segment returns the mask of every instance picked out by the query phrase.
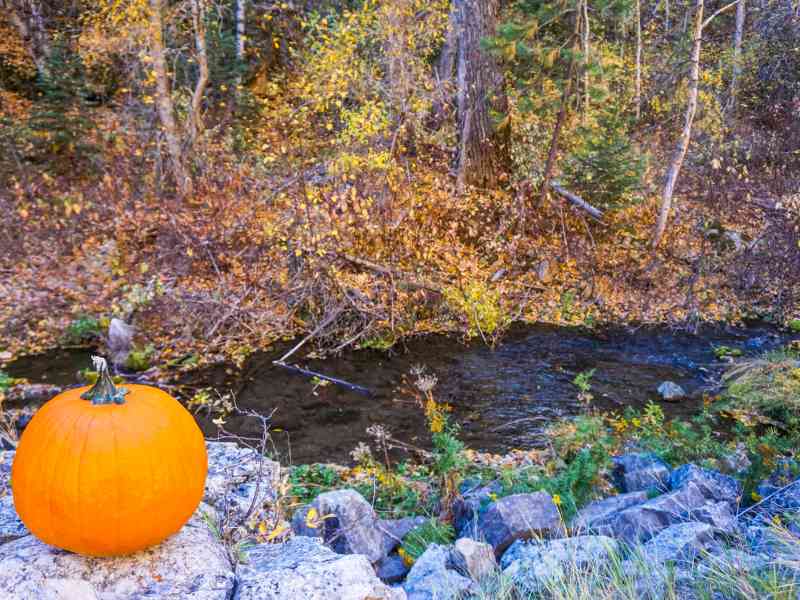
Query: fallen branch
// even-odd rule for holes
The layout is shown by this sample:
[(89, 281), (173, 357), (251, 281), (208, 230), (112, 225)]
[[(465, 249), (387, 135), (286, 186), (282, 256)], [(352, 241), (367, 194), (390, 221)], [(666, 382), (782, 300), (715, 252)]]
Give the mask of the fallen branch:
[(410, 288), (422, 289), (442, 294), (444, 289), (436, 283), (412, 279), (404, 272), (381, 265), (368, 260), (347, 254), (342, 253), (337, 255), (348, 261), (373, 271), (383, 274), (398, 277), (397, 284), (406, 286)]
[(342, 386), (350, 390), (368, 397), (372, 397), (373, 395), (372, 391), (367, 388), (336, 378), (294, 365), (290, 365), (279, 361), (273, 361), (273, 364), (310, 377), (314, 377), (326, 381)]
[(549, 185), (550, 188), (563, 198), (567, 200), (572, 204), (588, 213), (594, 219), (602, 222), (602, 218), (604, 214), (601, 210), (591, 205), (575, 194), (567, 190), (557, 183), (552, 181)]

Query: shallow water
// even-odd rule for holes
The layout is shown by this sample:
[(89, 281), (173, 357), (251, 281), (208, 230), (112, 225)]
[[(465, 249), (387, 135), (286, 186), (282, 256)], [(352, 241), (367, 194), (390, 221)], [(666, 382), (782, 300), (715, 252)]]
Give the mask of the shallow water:
[[(756, 325), (747, 328), (707, 327), (696, 335), (664, 328), (608, 329), (596, 333), (576, 328), (535, 325), (515, 327), (494, 350), (479, 343), (464, 344), (443, 335), (412, 339), (392, 352), (354, 351), (323, 360), (305, 360), (293, 357), (290, 362), (367, 388), (373, 393), (369, 397), (333, 384), (318, 387), (308, 378), (271, 364), (281, 354), (280, 350), (253, 355), (240, 373), (229, 374), (230, 366), (218, 365), (194, 373), (183, 382), (192, 387), (212, 386), (235, 392), (240, 407), (267, 413), (273, 411), (274, 442), (283, 459), (295, 462), (349, 462), (349, 452), (361, 441), (370, 441), (365, 429), (373, 424), (382, 424), (398, 439), (425, 446), (428, 440), (423, 414), (409, 390), (410, 371), (413, 365), (423, 365), (438, 378), (435, 397), (452, 405), (454, 421), (462, 425), (462, 437), (471, 448), (498, 452), (514, 448), (530, 448), (541, 444), (543, 426), (556, 417), (581, 413), (587, 409), (578, 399), (573, 380), (582, 370), (597, 369), (591, 380), (594, 408), (622, 411), (627, 406), (639, 407), (657, 398), (656, 387), (667, 379), (682, 385), (691, 397), (678, 403), (663, 403), (669, 415), (692, 414), (700, 404), (703, 391), (712, 388), (726, 365), (714, 357), (714, 346), (725, 345), (742, 349), (747, 354), (755, 354), (786, 342), (790, 337), (768, 326)], [(76, 371), (88, 364), (88, 350), (67, 350), (21, 359), (5, 369), (13, 376), (64, 385), (74, 383)], [(240, 435), (257, 435), (261, 429), (254, 419), (230, 417), (225, 428)], [(198, 419), (207, 436), (216, 434), (215, 427), (204, 416)]]

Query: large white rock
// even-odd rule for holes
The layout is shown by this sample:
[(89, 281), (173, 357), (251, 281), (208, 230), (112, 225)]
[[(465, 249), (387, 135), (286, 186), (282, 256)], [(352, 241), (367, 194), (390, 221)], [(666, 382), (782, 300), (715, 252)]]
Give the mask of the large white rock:
[(280, 545), (262, 544), (249, 550), (246, 563), (238, 566), (238, 586), (233, 600), (406, 600), (403, 590), (390, 588), (378, 579), (368, 559), (362, 555), (340, 555), (327, 548), (316, 538), (297, 536)]
[(100, 558), (85, 557), (46, 545), (30, 535), (0, 545), (0, 598), (7, 600), (132, 600), (148, 599), (171, 600), (225, 600), (230, 597), (234, 587), (235, 576), (224, 546), (212, 533), (200, 513), (211, 509), (202, 505), (194, 517), (176, 534), (155, 547), (126, 557)]

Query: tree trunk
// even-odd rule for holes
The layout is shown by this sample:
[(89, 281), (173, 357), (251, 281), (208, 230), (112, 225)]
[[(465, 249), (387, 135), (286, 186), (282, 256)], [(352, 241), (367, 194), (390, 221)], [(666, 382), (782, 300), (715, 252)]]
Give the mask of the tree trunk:
[(746, 16), (746, 0), (741, 0), (737, 6), (733, 53), (733, 63), (730, 94), (730, 104), (732, 108), (735, 107), (738, 81), (742, 71), (741, 58), (741, 53), (744, 28)]
[(585, 124), (588, 117), (590, 97), (589, 92), (590, 31), (588, 11), (588, 0), (582, 0), (582, 20), (583, 18), (582, 28), (583, 80), (583, 122)]
[(562, 95), (560, 108), (551, 138), (541, 184), (540, 191), (539, 204), (543, 203), (547, 195), (555, 166), (558, 150), (558, 146), (561, 130), (566, 119), (570, 101), (573, 90), (573, 82), (575, 77), (576, 65), (576, 57), (578, 46), (578, 39), (580, 24), (580, 15), (575, 15), (575, 26), (573, 34), (573, 40), (572, 51), (565, 86)]
[(436, 78), (438, 83), (436, 94), (431, 113), (431, 129), (438, 130), (447, 119), (452, 103), (453, 93), (458, 53), (459, 26), (458, 21), (458, 8), (453, 4), (449, 14), (448, 27), (445, 38), (435, 69)]
[(457, 110), (460, 139), (457, 173), (457, 188), (462, 193), (467, 186), (494, 187), (499, 183), (500, 174), (506, 172), (510, 163), (508, 137), (508, 127), (499, 132), (492, 123), (492, 113), (505, 114), (508, 109), (504, 86), (503, 75), (497, 60), (481, 48), (481, 39), (494, 35), (498, 11), (499, 0), (455, 0), (455, 6), (458, 12)]
[(181, 197), (189, 196), (192, 191), (192, 182), (184, 166), (182, 149), (174, 114), (174, 107), (171, 95), (166, 62), (163, 32), (163, 25), (162, 4), (161, 0), (149, 0), (149, 36), (151, 56), (156, 82), (156, 104), (169, 154), (178, 192)]
[(636, 0), (635, 6), (636, 32), (635, 72), (635, 116), (638, 121), (641, 115), (641, 91), (642, 69), (642, 42), (641, 19), (641, 0)]
[(0, 6), (10, 19), (17, 31), (40, 76), (45, 77), (49, 75), (48, 68), (48, 63), (52, 53), (49, 34), (46, 28), (44, 15), (40, 4), (35, 0), (0, 0)]
[(205, 0), (191, 0), (191, 10), (199, 72), (192, 97), (190, 113), (188, 117), (188, 134), (190, 146), (194, 144), (198, 133), (202, 130), (202, 103), (209, 77), (209, 71), (206, 41), (206, 27), (205, 23), (206, 17)]
[(675, 185), (688, 149), (691, 138), (692, 126), (697, 106), (703, 26), (704, 0), (695, 0), (695, 14), (693, 32), (693, 44), (690, 71), (688, 97), (683, 130), (677, 144), (668, 170), (665, 178), (659, 214), (652, 242), (654, 248), (658, 245), (665, 231), (672, 205), (672, 201)]
[[(244, 68), (245, 54), (246, 24), (246, 0), (236, 0), (236, 56), (239, 70)], [(241, 83), (242, 75), (237, 76), (237, 85)]]

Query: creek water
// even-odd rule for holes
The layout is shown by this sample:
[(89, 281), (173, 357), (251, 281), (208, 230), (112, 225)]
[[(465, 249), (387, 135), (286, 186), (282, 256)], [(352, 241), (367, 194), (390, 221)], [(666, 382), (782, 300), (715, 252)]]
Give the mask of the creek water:
[[(666, 379), (684, 387), (689, 398), (676, 403), (662, 403), (667, 415), (690, 415), (698, 409), (704, 391), (712, 390), (727, 365), (715, 357), (714, 347), (728, 346), (753, 355), (786, 343), (791, 337), (767, 325), (757, 324), (742, 328), (705, 325), (696, 334), (664, 328), (609, 328), (598, 331), (541, 325), (522, 325), (512, 328), (495, 349), (478, 342), (465, 344), (447, 335), (412, 338), (390, 352), (359, 350), (324, 359), (292, 358), (291, 363), (370, 389), (370, 397), (335, 384), (324, 385), (273, 364), (285, 349), (254, 354), (239, 371), (224, 363), (195, 371), (182, 380), (186, 393), (204, 386), (235, 393), (239, 407), (267, 414), (272, 412), (273, 441), (283, 460), (297, 464), (309, 462), (350, 462), (349, 452), (360, 442), (371, 442), (366, 430), (372, 424), (384, 425), (395, 438), (421, 446), (429, 445), (424, 416), (411, 391), (412, 367), (422, 365), (439, 380), (433, 392), (437, 400), (451, 404), (453, 420), (461, 426), (461, 437), (472, 449), (496, 452), (541, 445), (543, 428), (555, 418), (587, 411), (572, 380), (580, 373), (593, 369), (590, 408), (622, 412), (626, 407), (641, 407), (650, 401), (660, 401), (656, 389)], [(72, 349), (21, 358), (4, 368), (12, 376), (61, 385), (76, 385), (76, 371), (88, 365), (89, 349)], [(224, 427), (235, 434), (252, 436), (260, 434), (260, 424), (253, 418), (230, 417)], [(197, 418), (207, 436), (216, 436), (216, 428), (204, 414)]]

